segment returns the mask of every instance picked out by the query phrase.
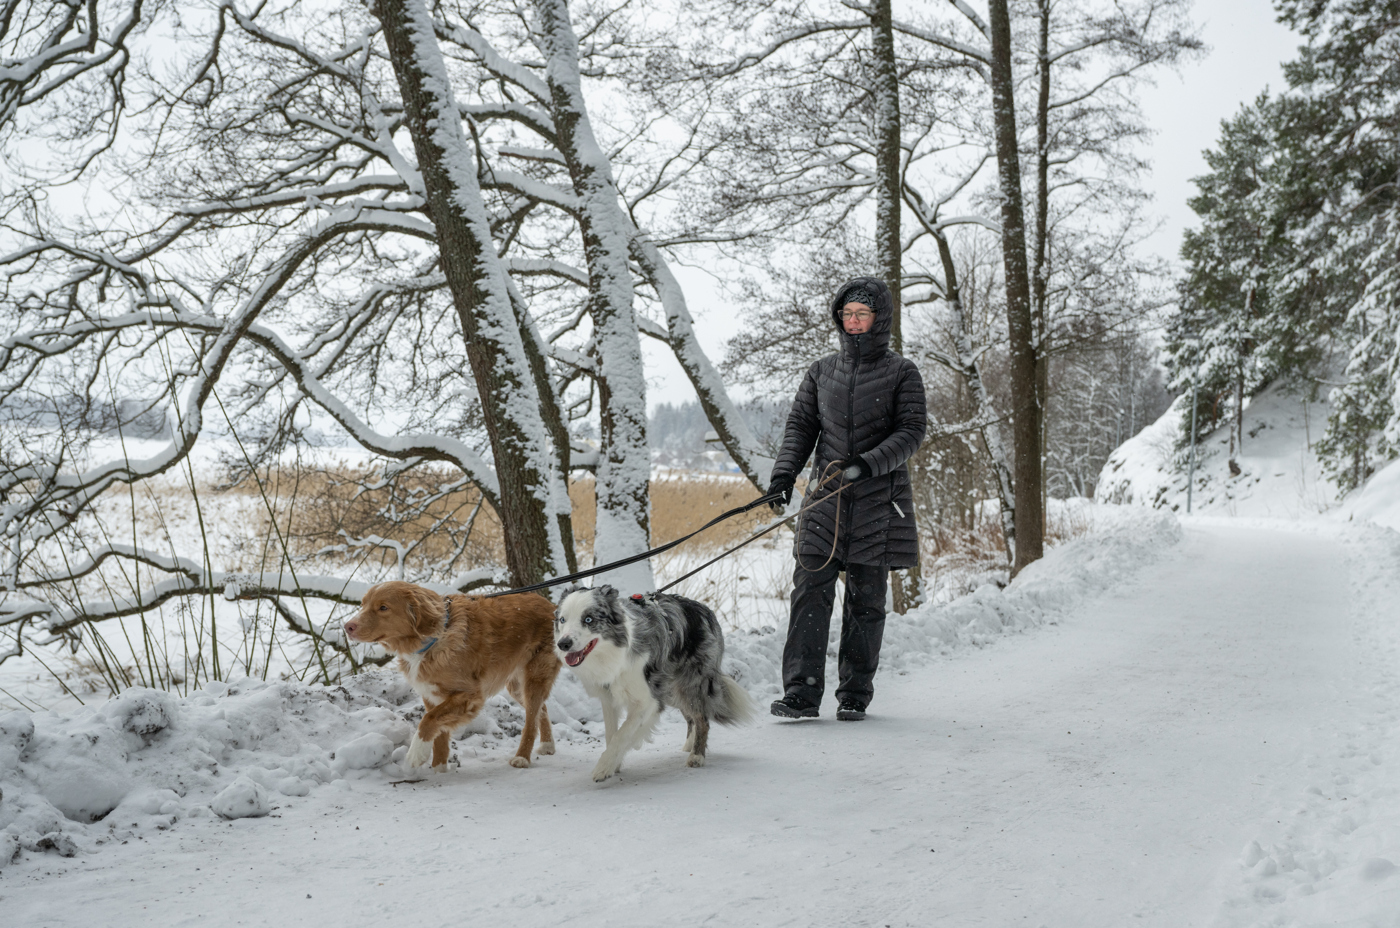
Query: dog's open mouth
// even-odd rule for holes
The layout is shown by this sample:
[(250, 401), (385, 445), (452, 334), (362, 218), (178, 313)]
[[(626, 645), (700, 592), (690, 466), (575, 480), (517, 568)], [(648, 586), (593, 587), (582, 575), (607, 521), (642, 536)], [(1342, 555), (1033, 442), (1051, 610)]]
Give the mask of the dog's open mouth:
[(595, 637), (586, 647), (582, 649), (570, 652), (565, 655), (565, 662), (571, 667), (575, 667), (579, 665), (593, 649), (597, 644), (599, 639)]

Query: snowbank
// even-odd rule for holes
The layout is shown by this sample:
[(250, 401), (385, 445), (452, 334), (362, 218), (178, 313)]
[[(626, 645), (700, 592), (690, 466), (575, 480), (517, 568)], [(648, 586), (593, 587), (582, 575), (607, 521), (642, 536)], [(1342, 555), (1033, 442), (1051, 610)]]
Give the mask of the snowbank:
[[(1232, 475), (1229, 468), (1229, 425), (1224, 425), (1201, 440), (1198, 447), (1192, 501), (1192, 513), (1295, 519), (1318, 515), (1336, 505), (1337, 487), (1326, 478), (1311, 445), (1324, 431), (1330, 407), (1324, 402), (1313, 402), (1283, 384), (1275, 384), (1248, 402), (1243, 417), (1244, 449), (1234, 457), (1241, 473)], [(1189, 414), (1189, 393), (1178, 398), (1162, 417), (1111, 453), (1097, 480), (1095, 498), (1100, 503), (1147, 506), (1185, 512), (1187, 498), (1187, 461), (1175, 448), (1184, 431), (1181, 418)]]
[[(213, 682), (187, 697), (135, 687), (106, 702), (67, 713), (10, 713), (0, 717), (0, 867), (12, 860), (20, 850), (55, 851), (67, 857), (150, 829), (165, 830), (182, 819), (216, 816), (228, 819), (274, 814), (281, 805), (349, 778), (406, 776), (400, 764), (422, 705), (395, 670), (372, 670), (335, 687), (250, 679), (227, 683)], [(507, 697), (498, 695), (455, 747), (460, 751), (513, 747), (524, 715)], [(592, 711), (580, 687), (564, 685), (551, 705), (558, 740), (568, 740), (585, 729), (568, 709)]]
[(898, 670), (924, 662), (930, 656), (968, 645), (983, 646), (1001, 634), (1026, 630), (1057, 619), (1085, 600), (1124, 582), (1143, 566), (1162, 557), (1162, 552), (1182, 540), (1181, 528), (1176, 518), (1168, 513), (1117, 507), (1098, 507), (1091, 512), (1092, 531), (1048, 551), (1043, 559), (1028, 566), (1004, 591), (993, 584), (984, 584), (972, 593), (944, 605), (925, 607), (905, 617), (892, 616), (887, 622), (882, 654), (886, 656), (884, 669)]
[[(104, 703), (71, 711), (0, 714), (0, 868), (24, 851), (73, 855), (177, 825), (182, 819), (275, 817), (280, 809), (322, 790), (334, 790), (355, 778), (401, 779), (411, 774), (400, 765), (422, 705), (396, 670), (373, 670), (331, 687), (252, 679), (210, 684), (186, 697), (145, 689), (131, 689)], [(1084, 600), (1119, 583), (1180, 539), (1181, 531), (1173, 515), (1134, 508), (1093, 507), (1094, 531), (1052, 550), (1003, 591), (993, 583), (948, 604), (927, 606), (887, 621), (881, 674), (895, 673), (961, 647), (984, 645), (999, 636), (1053, 621)], [(760, 701), (778, 695), (783, 632), (769, 626), (727, 636), (726, 669)], [(453, 745), (460, 763), (514, 749), (524, 713), (501, 694)], [(600, 740), (602, 725), (597, 706), (568, 671), (562, 672), (549, 704), (557, 741)], [(834, 665), (840, 615), (833, 622), (829, 656)]]
[(1400, 461), (1395, 461), (1374, 474), (1360, 490), (1349, 497), (1342, 511), (1349, 520), (1368, 520), (1382, 526), (1400, 531)]

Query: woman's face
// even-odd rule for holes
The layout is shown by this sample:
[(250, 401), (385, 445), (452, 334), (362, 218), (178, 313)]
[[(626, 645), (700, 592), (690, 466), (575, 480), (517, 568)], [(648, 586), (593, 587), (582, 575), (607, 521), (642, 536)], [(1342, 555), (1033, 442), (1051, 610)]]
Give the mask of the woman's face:
[(867, 333), (873, 324), (874, 313), (871, 307), (859, 302), (849, 302), (844, 305), (841, 314), (844, 329), (847, 334), (856, 335)]

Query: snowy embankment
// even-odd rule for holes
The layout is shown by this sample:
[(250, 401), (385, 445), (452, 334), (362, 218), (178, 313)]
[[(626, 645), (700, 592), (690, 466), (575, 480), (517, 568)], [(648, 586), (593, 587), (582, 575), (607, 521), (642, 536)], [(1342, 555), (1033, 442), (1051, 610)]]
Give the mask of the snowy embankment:
[[(173, 828), (190, 819), (260, 817), (360, 779), (398, 780), (411, 774), (399, 765), (422, 705), (394, 670), (376, 670), (331, 687), (253, 679), (211, 684), (187, 697), (134, 688), (107, 702), (67, 712), (10, 713), (0, 718), (0, 867), (28, 853), (79, 854)], [(1098, 507), (1092, 532), (1054, 549), (1003, 591), (991, 583), (952, 603), (925, 607), (887, 622), (881, 674), (900, 673), (942, 654), (1052, 621), (1066, 609), (1122, 582), (1181, 538), (1174, 516), (1137, 509)], [(778, 695), (783, 634), (769, 627), (728, 634), (726, 668), (761, 701)], [(453, 747), (462, 765), (513, 750), (522, 715), (517, 706), (501, 694)], [(562, 673), (549, 704), (558, 741), (599, 741), (602, 732), (597, 708), (569, 673)], [(833, 623), (830, 655), (833, 661), (840, 616)]]
[[(1237, 517), (1227, 523), (1335, 537), (1345, 553), (1350, 606), (1346, 622), (1360, 658), (1352, 673), (1356, 694), (1337, 693), (1348, 711), (1318, 736), (1323, 744), (1298, 759), (1304, 786), (1288, 777), (1288, 787), (1274, 794), (1222, 887), (1225, 899), (1216, 924), (1250, 926), (1392, 924), (1400, 910), (1400, 792), (1395, 785), (1400, 762), (1400, 498), (1400, 461), (1379, 470), (1359, 489), (1343, 498), (1325, 475), (1311, 445), (1325, 426), (1328, 408), (1282, 386), (1272, 386), (1250, 402), (1243, 415), (1244, 450), (1235, 456), (1240, 473), (1230, 473), (1228, 425), (1207, 436), (1199, 447), (1192, 502), (1193, 513), (1207, 517), (1186, 525), (1213, 526), (1217, 516)], [(1131, 504), (1185, 513), (1187, 496), (1186, 462), (1176, 447), (1189, 406), (1182, 398), (1160, 419), (1115, 451), (1103, 469), (1096, 494), (1101, 503)]]
[[(1243, 447), (1233, 456), (1240, 473), (1230, 472), (1230, 426), (1224, 425), (1202, 439), (1197, 449), (1191, 504), (1192, 513), (1294, 519), (1318, 515), (1336, 505), (1337, 487), (1326, 477), (1312, 446), (1325, 428), (1330, 409), (1326, 402), (1313, 402), (1285, 385), (1275, 384), (1248, 401), (1243, 418)], [(1095, 497), (1099, 503), (1138, 505), (1187, 512), (1187, 458), (1177, 447), (1187, 430), (1182, 419), (1190, 414), (1189, 392), (1178, 398), (1163, 416), (1117, 448), (1105, 463), (1096, 486)]]

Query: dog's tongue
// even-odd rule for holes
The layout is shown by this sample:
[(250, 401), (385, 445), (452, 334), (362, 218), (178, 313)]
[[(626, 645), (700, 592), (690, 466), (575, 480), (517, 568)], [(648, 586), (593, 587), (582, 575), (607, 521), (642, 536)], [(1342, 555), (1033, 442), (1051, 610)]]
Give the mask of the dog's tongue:
[(595, 646), (599, 640), (595, 638), (585, 648), (566, 654), (565, 659), (566, 663), (572, 667), (579, 665)]

